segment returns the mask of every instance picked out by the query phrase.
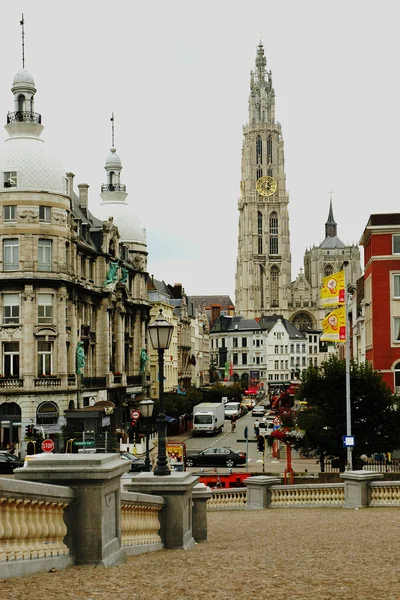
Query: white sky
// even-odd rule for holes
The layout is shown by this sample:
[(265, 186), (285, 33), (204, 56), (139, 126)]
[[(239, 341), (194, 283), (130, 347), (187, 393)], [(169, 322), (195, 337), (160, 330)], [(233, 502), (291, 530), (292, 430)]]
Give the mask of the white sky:
[(372, 212), (400, 212), (397, 183), (399, 158), (400, 114), (399, 62), (400, 54), (400, 2), (396, 0), (275, 0), (205, 0), (196, 3), (190, 0), (116, 0), (112, 2), (27, 0), (8, 4), (2, 16), (0, 114), (6, 123), (6, 111), (13, 110), (12, 79), (22, 65), (19, 19), (25, 13), (25, 67), (33, 73), (37, 89), (36, 110), (41, 113), (45, 129), (42, 136), (66, 169), (75, 173), (75, 183), (89, 183), (90, 207), (94, 215), (101, 184), (106, 181), (104, 167), (111, 143), (110, 115), (115, 112), (116, 146), (123, 163), (122, 180), (127, 186), (129, 204), (147, 231), (149, 273), (170, 284), (181, 282), (189, 295), (229, 294), (234, 302), (238, 215), (237, 204), (241, 174), (242, 125), (247, 122), (250, 69), (254, 69), (257, 44), (261, 33), (267, 59), (267, 70), (271, 69), (276, 96), (276, 117), (283, 129), (291, 230), (292, 280), (297, 276), (306, 247), (322, 242), (329, 206), (329, 190), (333, 190), (334, 214), (340, 238), (346, 243), (357, 243)]

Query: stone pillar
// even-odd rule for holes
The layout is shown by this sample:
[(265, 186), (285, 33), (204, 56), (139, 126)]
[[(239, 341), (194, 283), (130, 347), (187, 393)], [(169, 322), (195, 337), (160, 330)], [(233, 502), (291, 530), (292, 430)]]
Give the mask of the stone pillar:
[(369, 500), (368, 495), (368, 487), (370, 482), (383, 478), (383, 473), (375, 472), (359, 470), (360, 471), (347, 471), (339, 475), (344, 480), (345, 488), (345, 498), (343, 508), (361, 508), (368, 507)]
[(109, 374), (110, 370), (110, 330), (108, 306), (108, 298), (103, 298), (97, 312), (96, 333), (96, 376), (104, 377)]
[(130, 482), (124, 484), (124, 491), (151, 494), (164, 497), (165, 505), (160, 519), (161, 523), (161, 538), (166, 548), (175, 549), (191, 549), (195, 543), (192, 526), (192, 495), (193, 489), (199, 478), (185, 472), (173, 472), (169, 475), (163, 476), (157, 476), (152, 473), (143, 472), (133, 476)]
[(210, 488), (203, 483), (199, 483), (194, 486), (192, 495), (193, 505), (193, 537), (196, 542), (207, 541), (208, 537), (207, 520), (207, 502), (212, 496), (212, 492)]
[(121, 475), (130, 470), (130, 464), (120, 460), (119, 454), (49, 454), (47, 457), (29, 461), (26, 466), (15, 471), (15, 479), (67, 486), (76, 490), (76, 502), (74, 515), (75, 533), (75, 544), (74, 551), (76, 564), (86, 564), (112, 566), (125, 561), (125, 553), (121, 545), (121, 500), (120, 483)]
[(53, 372), (63, 376), (68, 375), (67, 354), (67, 334), (65, 326), (66, 314), (66, 289), (63, 285), (54, 297), (54, 302), (55, 306), (53, 308), (55, 314), (58, 327), (57, 354), (56, 358), (57, 360), (57, 365)]
[(244, 483), (247, 487), (247, 500), (246, 509), (266, 509), (270, 504), (271, 493), (269, 488), (273, 485), (277, 485), (281, 484), (281, 480), (282, 479), (270, 476), (253, 476), (244, 480)]
[(116, 348), (115, 367), (115, 371), (121, 373), (125, 371), (124, 358), (124, 327), (125, 311), (118, 309), (116, 312), (116, 330), (115, 334), (116, 338)]

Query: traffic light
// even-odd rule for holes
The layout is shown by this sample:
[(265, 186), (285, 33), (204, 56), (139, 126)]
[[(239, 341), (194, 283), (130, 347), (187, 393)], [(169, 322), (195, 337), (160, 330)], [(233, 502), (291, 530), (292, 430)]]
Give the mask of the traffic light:
[(257, 447), (259, 452), (264, 452), (265, 446), (265, 439), (263, 435), (258, 435), (257, 440)]
[(135, 429), (136, 421), (136, 420), (132, 420), (131, 424), (133, 429), (134, 427)]
[(31, 433), (30, 435), (30, 425), (26, 425), (25, 428), (25, 435), (26, 437), (30, 437)]

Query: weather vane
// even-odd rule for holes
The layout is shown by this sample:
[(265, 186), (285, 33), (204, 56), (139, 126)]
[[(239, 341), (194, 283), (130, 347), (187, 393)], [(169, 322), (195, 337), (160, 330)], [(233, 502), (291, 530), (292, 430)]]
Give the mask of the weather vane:
[(21, 27), (22, 39), (22, 64), (23, 70), (25, 67), (25, 51), (24, 53), (25, 47), (25, 43), (24, 24), (24, 16), (22, 13), (22, 17), (20, 23)]

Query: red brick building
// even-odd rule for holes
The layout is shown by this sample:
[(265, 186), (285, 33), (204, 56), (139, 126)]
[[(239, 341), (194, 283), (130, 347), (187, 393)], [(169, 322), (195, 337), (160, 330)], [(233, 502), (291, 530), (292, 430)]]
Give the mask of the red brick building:
[(364, 247), (365, 331), (365, 348), (366, 360), (372, 364), (373, 368), (381, 372), (384, 379), (393, 391), (400, 391), (400, 213), (378, 214), (371, 215), (359, 243)]

